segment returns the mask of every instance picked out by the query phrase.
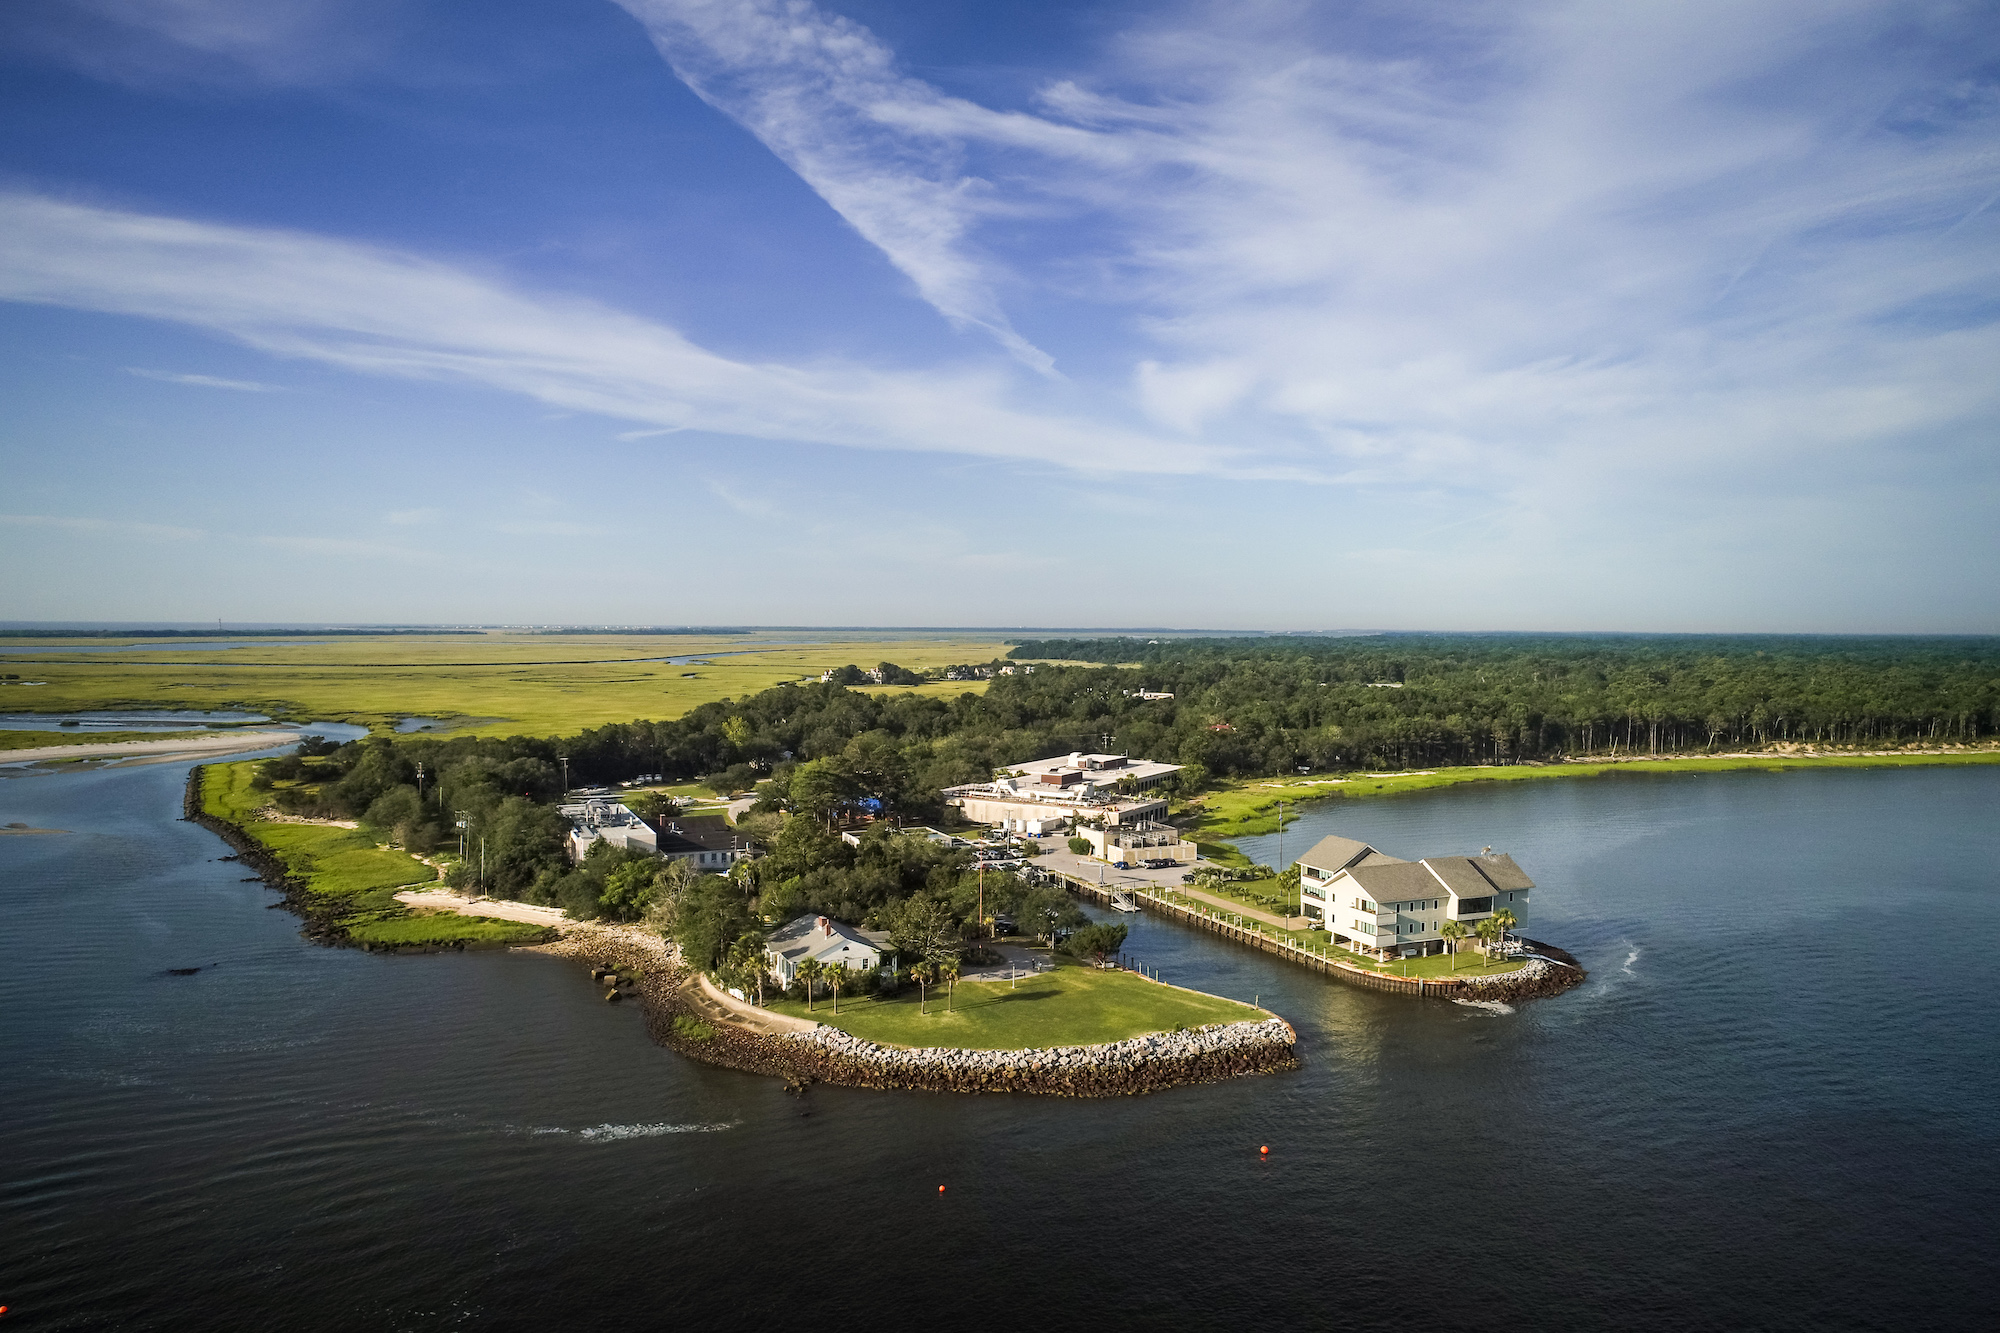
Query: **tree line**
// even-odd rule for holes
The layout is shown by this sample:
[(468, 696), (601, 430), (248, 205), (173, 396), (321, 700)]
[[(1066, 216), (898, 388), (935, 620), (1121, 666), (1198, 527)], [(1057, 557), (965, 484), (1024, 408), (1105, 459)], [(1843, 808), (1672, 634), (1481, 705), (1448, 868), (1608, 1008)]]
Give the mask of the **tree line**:
[[(2000, 729), (2000, 639), (1800, 636), (1400, 635), (1326, 637), (1053, 639), (1021, 643), (1009, 656), (1134, 664), (1122, 673), (1147, 691), (1173, 693), (1172, 701), (1128, 701), (1119, 716), (1121, 741), (1171, 750), (1171, 757), (1232, 773), (1510, 762), (1592, 756), (1683, 754), (1788, 743), (1859, 747), (1990, 741)], [(1032, 690), (1045, 684), (1046, 667), (1034, 677), (994, 683)]]

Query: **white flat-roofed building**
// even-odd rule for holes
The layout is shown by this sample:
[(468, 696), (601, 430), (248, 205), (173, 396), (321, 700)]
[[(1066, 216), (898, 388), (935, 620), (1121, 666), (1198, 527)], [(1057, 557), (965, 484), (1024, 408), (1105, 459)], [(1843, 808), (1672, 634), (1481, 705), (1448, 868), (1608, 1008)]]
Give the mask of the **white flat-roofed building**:
[(1471, 928), (1502, 909), (1513, 914), (1517, 931), (1527, 925), (1529, 892), (1536, 886), (1510, 856), (1487, 849), (1477, 856), (1426, 857), (1411, 862), (1387, 855), (1358, 840), (1329, 835), (1297, 860), (1304, 915), (1321, 920), (1336, 944), (1385, 959), (1443, 952), (1446, 942), (1439, 927), (1454, 919)]
[(569, 823), (568, 848), (572, 860), (578, 862), (583, 860), (592, 844), (601, 840), (621, 848), (637, 848), (653, 854), (659, 851), (656, 831), (620, 802), (599, 799), (560, 806), (559, 811)]
[(1179, 770), (1180, 766), (1114, 755), (1078, 753), (1014, 765), (1000, 771), (992, 781), (944, 789), (945, 802), (959, 809), (966, 820), (1040, 835), (1073, 818), (1115, 826), (1165, 819), (1168, 804), (1164, 796), (1149, 796), (1148, 791)]
[(1142, 820), (1132, 823), (1099, 828), (1086, 825), (1079, 829), (1079, 834), (1091, 844), (1093, 856), (1112, 863), (1139, 864), (1155, 861), (1169, 861), (1182, 865), (1193, 865), (1198, 855), (1196, 844), (1186, 840), (1179, 830), (1168, 824)]

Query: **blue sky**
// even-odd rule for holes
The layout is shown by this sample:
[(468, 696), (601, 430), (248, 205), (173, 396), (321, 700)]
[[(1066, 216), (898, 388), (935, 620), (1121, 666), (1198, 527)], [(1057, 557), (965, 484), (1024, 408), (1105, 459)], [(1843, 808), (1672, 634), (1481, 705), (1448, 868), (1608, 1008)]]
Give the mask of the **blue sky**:
[(2000, 632), (2000, 8), (1992, 4), (1076, 4), (762, 0), (15, 0), (0, 27), (0, 618)]

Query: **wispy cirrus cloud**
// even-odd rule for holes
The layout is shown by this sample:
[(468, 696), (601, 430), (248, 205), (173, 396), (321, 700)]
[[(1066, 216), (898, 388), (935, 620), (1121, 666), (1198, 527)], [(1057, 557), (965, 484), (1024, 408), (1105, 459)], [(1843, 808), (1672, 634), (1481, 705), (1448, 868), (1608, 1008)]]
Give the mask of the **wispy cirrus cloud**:
[(208, 329), (277, 355), (310, 359), (364, 373), (481, 383), (569, 408), (667, 428), (875, 449), (953, 452), (1099, 471), (1142, 464), (1167, 472), (1199, 473), (1250, 461), (1235, 447), (1165, 439), (1119, 425), (1012, 406), (1008, 376), (991, 369), (893, 370), (830, 363), (805, 366), (737, 361), (709, 352), (668, 326), (585, 301), (520, 291), (502, 281), (413, 255), (296, 232), (238, 227), (86, 206), (29, 194), (0, 195), (0, 298), (173, 321)]
[[(893, 53), (861, 25), (798, 0), (616, 0), (641, 22), (677, 75), (705, 100), (745, 126), (914, 283), (922, 297), (954, 323), (983, 328), (1021, 362), (1045, 374), (1053, 370), (1053, 359), (1014, 330), (994, 289), (997, 274), (978, 257), (972, 231), (982, 217), (1011, 212), (1017, 205), (966, 168), (956, 134), (963, 121), (988, 122), (993, 114), (900, 73)], [(1024, 117), (1015, 118), (1022, 134), (1059, 136), (1078, 132)]]
[(209, 534), (200, 529), (121, 519), (31, 514), (0, 514), (0, 526), (31, 530), (58, 531), (103, 538), (126, 538), (182, 542), (205, 539)]
[(1129, 396), (1168, 434), (1229, 441), (1363, 483), (1528, 489), (1620, 469), (1627, 484), (1658, 468), (1703, 484), (1715, 469), (1843, 459), (1994, 424), (2000, 389), (1982, 368), (2000, 358), (2000, 245), (1981, 219), (2000, 184), (2000, 37), (1966, 10), (1941, 7), (1908, 24), (1876, 4), (1535, 5), (1447, 10), (1352, 6), (1335, 15), (1284, 3), (1176, 6), (1129, 29), (1096, 68), (1049, 78), (1033, 112), (986, 107), (913, 77), (869, 30), (808, 0), (618, 0), (641, 20), (679, 77), (749, 129), (901, 267), (944, 314), (1000, 328), (1000, 292), (1089, 300), (1125, 321)]
[(266, 393), (280, 391), (278, 387), (257, 382), (189, 373), (175, 373), (136, 367), (126, 367), (126, 373), (139, 377), (185, 386), (215, 388), (247, 392)]

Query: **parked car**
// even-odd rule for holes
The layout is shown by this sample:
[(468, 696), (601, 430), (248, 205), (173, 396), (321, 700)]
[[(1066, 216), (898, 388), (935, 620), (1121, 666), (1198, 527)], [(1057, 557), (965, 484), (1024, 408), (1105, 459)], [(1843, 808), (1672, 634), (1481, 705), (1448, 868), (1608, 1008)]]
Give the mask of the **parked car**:
[(1120, 870), (1128, 870), (1133, 868), (1130, 864), (1124, 861), (1111, 862), (1113, 868)]

